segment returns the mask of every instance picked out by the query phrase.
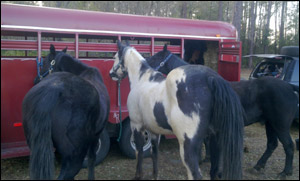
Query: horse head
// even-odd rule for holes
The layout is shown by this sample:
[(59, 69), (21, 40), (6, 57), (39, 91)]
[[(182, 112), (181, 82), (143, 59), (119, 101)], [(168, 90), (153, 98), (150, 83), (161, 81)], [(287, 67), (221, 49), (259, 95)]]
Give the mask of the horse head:
[(67, 47), (61, 51), (56, 51), (54, 45), (51, 44), (50, 47), (50, 52), (46, 57), (44, 62), (42, 62), (41, 71), (40, 69), (39, 75), (35, 78), (34, 83), (35, 84), (39, 83), (42, 79), (43, 78), (47, 76), (50, 73), (54, 71), (56, 71), (57, 67), (57, 57), (62, 55), (66, 53), (67, 51)]
[(125, 55), (129, 47), (130, 48), (131, 48), (128, 41), (126, 41), (126, 46), (124, 45), (118, 40), (117, 44), (118, 48), (118, 52), (115, 54), (114, 59), (114, 64), (111, 70), (110, 71), (110, 75), (112, 79), (116, 81), (125, 78), (127, 75), (127, 69), (124, 64)]
[(164, 74), (167, 74), (175, 68), (181, 66), (189, 64), (187, 63), (179, 57), (173, 54), (171, 51), (167, 50), (167, 45), (166, 43), (163, 49), (163, 50), (148, 58), (147, 59), (147, 63), (154, 69)]
[(146, 59), (148, 64), (154, 69), (157, 71), (161, 72), (165, 74), (169, 73), (168, 69), (166, 69), (166, 66), (171, 58), (173, 54), (167, 49), (167, 44), (165, 44), (163, 50), (157, 53), (151, 57), (150, 57)]

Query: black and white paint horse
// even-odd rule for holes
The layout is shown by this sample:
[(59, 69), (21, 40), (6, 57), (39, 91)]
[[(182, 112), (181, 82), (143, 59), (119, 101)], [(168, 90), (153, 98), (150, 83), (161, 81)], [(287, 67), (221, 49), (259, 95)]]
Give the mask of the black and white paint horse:
[[(131, 124), (131, 128), (134, 135), (134, 139), (137, 149), (137, 168), (135, 179), (141, 179), (143, 175), (142, 172), (143, 147), (144, 141), (142, 132), (146, 129), (155, 134), (169, 134), (174, 133), (179, 141), (180, 149), (180, 155), (183, 163), (187, 170), (188, 179), (202, 179), (198, 161), (199, 149), (203, 140), (208, 133), (213, 134), (218, 142), (212, 149), (217, 158), (221, 149), (224, 160), (222, 161), (224, 170), (223, 174), (226, 179), (242, 179), (243, 118), (243, 111), (238, 97), (227, 82), (212, 70), (208, 68), (189, 65), (175, 69), (166, 77), (159, 72), (155, 71), (149, 66), (144, 58), (133, 47), (121, 45), (118, 41), (119, 52), (115, 56), (115, 61), (110, 73), (111, 77), (115, 80), (121, 79), (128, 74), (131, 90), (128, 96), (127, 103)], [(153, 140), (153, 170), (154, 178), (157, 179), (157, 142)], [(211, 172), (211, 177), (215, 179), (216, 173)], [(214, 166), (218, 167), (218, 162), (211, 165)]]
[[(294, 150), (293, 142), (290, 135), (290, 127), (297, 110), (298, 98), (294, 91), (299, 92), (299, 87), (287, 83), (281, 80), (271, 77), (264, 77), (262, 78), (253, 80), (236, 82), (231, 82), (231, 85), (239, 96), (247, 117), (245, 120), (245, 126), (258, 122), (263, 122), (265, 123), (267, 138), (267, 148), (265, 152), (254, 167), (257, 171), (265, 167), (266, 162), (278, 145), (278, 139), (283, 145), (286, 156), (285, 166), (283, 171), (282, 171), (279, 176), (292, 175), (292, 166)], [(159, 52), (153, 56), (148, 58), (147, 62), (148, 62), (150, 66), (165, 74), (169, 74), (174, 69), (188, 64), (177, 56), (172, 54), (171, 52), (167, 50), (167, 45), (165, 45), (164, 50)], [(162, 65), (161, 62), (165, 62)]]
[[(30, 162), (30, 179), (53, 179), (54, 175), (54, 159), (53, 146), (60, 155), (61, 153), (62, 161), (61, 171), (58, 179), (73, 179), (82, 167), (83, 161), (86, 155), (88, 155), (89, 179), (94, 179), (94, 165), (96, 154), (96, 149), (99, 137), (107, 121), (110, 106), (108, 93), (98, 69), (90, 67), (71, 57), (63, 52), (56, 52), (54, 46), (51, 44), (50, 53), (47, 57), (45, 64), (47, 68), (54, 72), (43, 79), (31, 89), (29, 91), (24, 98), (22, 107), (24, 128), (26, 139), (31, 151)], [(44, 73), (46, 69), (41, 72)]]

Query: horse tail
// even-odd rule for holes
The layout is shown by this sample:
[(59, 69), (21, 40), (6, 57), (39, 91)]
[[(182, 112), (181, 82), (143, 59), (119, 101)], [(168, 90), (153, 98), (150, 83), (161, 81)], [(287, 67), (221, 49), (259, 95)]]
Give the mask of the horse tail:
[(31, 109), (32, 112), (29, 115), (27, 112), (28, 117), (27, 120), (30, 120), (30, 124), (28, 124), (30, 130), (29, 141), (30, 148), (31, 152), (30, 161), (30, 175), (31, 179), (42, 180), (40, 179), (45, 179), (49, 180), (54, 178), (54, 157), (52, 136), (51, 132), (52, 126), (51, 115), (51, 111), (56, 105), (58, 97), (58, 92), (54, 90), (52, 92), (51, 90), (39, 89), (39, 94), (32, 97), (36, 102), (37, 104), (33, 107), (36, 109)]
[(235, 179), (239, 180), (242, 179), (242, 171), (243, 149), (243, 140), (244, 120), (245, 116), (243, 108), (241, 104), (238, 95), (234, 91), (228, 82), (220, 77), (209, 77), (208, 82), (210, 89), (213, 93), (213, 104), (212, 123), (215, 130), (218, 130), (218, 144), (220, 144), (222, 157), (219, 157), (223, 159), (222, 164), (223, 172), (222, 177), (225, 179)]

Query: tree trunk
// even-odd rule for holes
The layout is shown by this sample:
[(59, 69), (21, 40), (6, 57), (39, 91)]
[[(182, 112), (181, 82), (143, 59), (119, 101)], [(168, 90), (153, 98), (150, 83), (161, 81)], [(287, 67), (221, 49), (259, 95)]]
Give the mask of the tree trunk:
[(268, 53), (269, 39), (268, 41), (269, 33), (269, 28), (271, 15), (272, 1), (269, 1), (268, 3), (267, 14), (267, 18), (266, 25), (264, 31), (263, 38), (263, 42), (264, 48), (263, 46), (264, 52), (264, 54), (267, 54)]
[(179, 17), (183, 18), (187, 18), (187, 1), (183, 1), (182, 3), (181, 12), (181, 16)]
[[(261, 34), (262, 18), (262, 14), (261, 16), (262, 12), (262, 6), (263, 8), (262, 2), (256, 2), (259, 3), (259, 8), (258, 6), (259, 10), (259, 26), (257, 32), (256, 41), (255, 41), (258, 46), (257, 46), (253, 47), (256, 49), (256, 47), (258, 47), (259, 48), (261, 44)], [(256, 50), (253, 51), (256, 52)]]
[[(254, 1), (251, 2), (250, 15), (250, 22), (249, 27), (250, 25), (249, 38), (249, 54), (253, 54), (254, 42), (255, 31), (255, 27), (256, 15), (257, 4), (256, 2), (255, 11), (254, 10)], [(252, 57), (249, 58), (248, 67), (251, 68), (252, 68), (252, 63), (253, 65), (252, 58)]]
[(274, 52), (276, 55), (278, 51), (277, 50), (277, 17), (278, 5), (276, 1), (275, 4), (275, 33), (274, 31), (275, 35), (274, 38), (275, 36), (274, 41)]
[(160, 4), (161, 2), (160, 1), (156, 1), (156, 7), (155, 12), (156, 16), (161, 16), (160, 8)]
[(150, 8), (147, 15), (151, 16), (152, 15), (152, 11), (154, 3), (154, 1), (151, 1)]
[(223, 21), (223, 1), (219, 1), (218, 14), (218, 21)]
[(229, 10), (230, 2), (228, 1), (226, 13), (226, 20), (228, 23), (230, 19), (229, 16)]
[(296, 12), (294, 16), (295, 16), (295, 20), (296, 19), (298, 18), (298, 21), (295, 22), (295, 28), (294, 26), (295, 30), (295, 34), (294, 43), (296, 46), (298, 44), (299, 45), (299, 2), (297, 5)]
[(234, 13), (233, 20), (233, 24), (236, 28), (238, 33), (238, 40), (240, 40), (241, 23), (242, 13), (242, 3), (244, 2), (240, 1), (236, 1), (235, 4)]
[(282, 3), (281, 19), (280, 29), (279, 44), (279, 49), (281, 49), (284, 43), (284, 28), (285, 12), (285, 7), (287, 3), (288, 2), (284, 1)]

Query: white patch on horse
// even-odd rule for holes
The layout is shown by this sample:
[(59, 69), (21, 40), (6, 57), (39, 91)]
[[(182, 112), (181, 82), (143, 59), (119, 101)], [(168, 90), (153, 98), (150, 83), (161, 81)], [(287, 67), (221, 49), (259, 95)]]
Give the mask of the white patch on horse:
[[(182, 111), (178, 106), (178, 102), (176, 94), (178, 89), (177, 84), (177, 82), (181, 82), (181, 81), (185, 82), (186, 78), (186, 75), (183, 69), (179, 67), (173, 70), (168, 74), (166, 82), (167, 89), (169, 100), (171, 100), (170, 104), (171, 105), (167, 107), (167, 115), (169, 119), (170, 117), (170, 121), (169, 121), (174, 133), (177, 135), (178, 139), (184, 139), (184, 134), (186, 134), (188, 138), (191, 138), (196, 134), (200, 120), (199, 114), (193, 112), (191, 117), (185, 115)], [(188, 92), (188, 90), (186, 87), (186, 91)]]
[[(167, 98), (167, 93), (165, 87), (165, 81), (161, 82), (153, 82), (145, 81), (141, 80), (140, 84), (133, 89), (131, 91), (128, 96), (127, 105), (132, 124), (138, 125), (139, 129), (143, 127), (149, 130), (154, 133), (159, 134), (172, 134), (172, 132), (159, 126), (156, 121), (153, 111), (152, 111), (154, 107), (156, 102), (162, 102), (165, 108), (168, 107), (167, 102), (163, 98)], [(143, 76), (147, 78), (149, 73), (146, 72)]]

